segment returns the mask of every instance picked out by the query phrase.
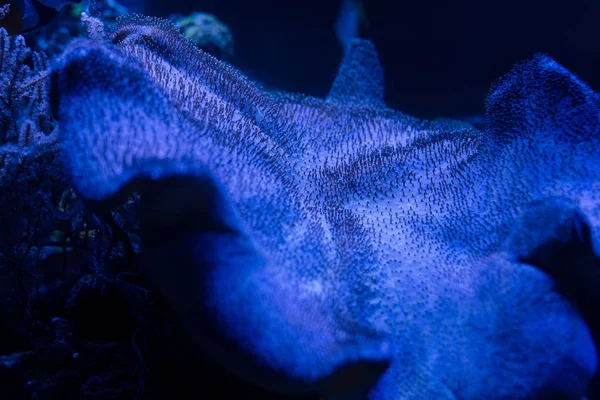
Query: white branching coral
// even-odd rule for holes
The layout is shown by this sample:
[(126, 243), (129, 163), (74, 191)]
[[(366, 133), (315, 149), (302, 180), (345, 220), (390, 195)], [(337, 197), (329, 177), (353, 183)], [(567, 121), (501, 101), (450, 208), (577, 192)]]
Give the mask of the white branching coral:
[(89, 39), (97, 39), (99, 40), (104, 39), (105, 35), (104, 25), (101, 20), (95, 17), (91, 16), (84, 12), (81, 15), (81, 21), (87, 31)]

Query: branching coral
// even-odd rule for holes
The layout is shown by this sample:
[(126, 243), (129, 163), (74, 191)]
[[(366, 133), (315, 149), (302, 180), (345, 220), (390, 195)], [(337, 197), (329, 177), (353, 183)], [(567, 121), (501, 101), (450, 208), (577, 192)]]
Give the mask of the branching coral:
[(0, 145), (7, 143), (17, 143), (24, 147), (31, 142), (34, 137), (48, 134), (54, 129), (54, 122), (51, 118), (48, 105), (47, 86), (48, 60), (43, 53), (32, 52), (25, 44), (23, 37), (17, 36), (14, 40), (10, 38), (5, 30), (0, 27)]
[(27, 256), (20, 249), (7, 250), (7, 246), (27, 247), (32, 242), (21, 240), (23, 235), (27, 237), (33, 233), (25, 226), (33, 221), (23, 216), (34, 211), (39, 213), (36, 223), (38, 227), (44, 223), (40, 218), (44, 219), (53, 212), (52, 198), (65, 189), (66, 184), (56, 160), (55, 135), (55, 122), (50, 115), (47, 90), (48, 80), (48, 64), (45, 55), (31, 52), (20, 35), (11, 40), (5, 30), (0, 29), (0, 185), (2, 209), (2, 234), (0, 238), (1, 252), (4, 257), (13, 256), (18, 259)]

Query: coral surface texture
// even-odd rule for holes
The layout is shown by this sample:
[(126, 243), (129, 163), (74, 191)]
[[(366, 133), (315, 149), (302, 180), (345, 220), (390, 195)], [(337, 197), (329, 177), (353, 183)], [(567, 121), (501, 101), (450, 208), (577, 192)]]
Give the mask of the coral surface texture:
[(326, 99), (269, 91), (243, 76), (238, 70), (195, 47), (168, 22), (134, 15), (120, 20), (106, 38), (75, 39), (51, 65), (50, 106), (58, 123), (61, 160), (75, 192), (94, 210), (111, 209), (139, 192), (141, 251), (145, 273), (180, 319), (196, 346), (237, 375), (277, 393), (318, 394), (325, 398), (388, 400), (582, 399), (598, 369), (594, 333), (581, 309), (596, 301), (600, 211), (600, 134), (598, 94), (551, 58), (542, 54), (520, 64), (493, 85), (486, 106), (485, 128), (480, 130), (460, 121), (422, 121), (386, 107), (383, 90), (383, 72), (373, 43), (363, 39), (352, 40)]

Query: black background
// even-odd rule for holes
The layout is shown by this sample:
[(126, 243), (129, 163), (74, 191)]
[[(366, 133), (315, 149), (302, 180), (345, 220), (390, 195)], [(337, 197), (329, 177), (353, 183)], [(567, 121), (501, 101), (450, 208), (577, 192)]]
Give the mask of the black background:
[[(364, 1), (368, 25), (361, 30), (361, 36), (371, 39), (379, 50), (386, 74), (386, 98), (390, 106), (416, 116), (431, 118), (440, 116), (459, 117), (483, 113), (485, 97), (492, 82), (510, 70), (514, 63), (527, 59), (539, 52), (548, 54), (596, 89), (600, 88), (600, 0), (571, 0), (567, 2), (533, 0), (377, 1)], [(339, 8), (339, 0), (172, 0), (147, 3), (147, 13), (161, 17), (176, 12), (204, 11), (212, 13), (229, 26), (234, 36), (236, 57), (232, 61), (247, 74), (271, 88), (322, 96), (326, 95), (343, 53), (332, 28)]]

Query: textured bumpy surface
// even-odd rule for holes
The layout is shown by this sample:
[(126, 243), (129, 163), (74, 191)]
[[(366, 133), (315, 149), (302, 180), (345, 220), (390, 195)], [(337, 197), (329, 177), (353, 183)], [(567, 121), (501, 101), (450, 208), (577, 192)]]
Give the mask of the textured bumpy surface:
[[(584, 319), (562, 290), (559, 276), (583, 274), (587, 264), (569, 253), (569, 249), (587, 248), (593, 261), (599, 226), (598, 96), (566, 70), (545, 55), (519, 65), (494, 87), (488, 102), (487, 129), (483, 132), (455, 125), (420, 121), (384, 107), (381, 68), (371, 42), (354, 40), (327, 99), (265, 92), (234, 69), (195, 49), (166, 23), (139, 17), (122, 21), (109, 41), (74, 42), (55, 66), (52, 81), (53, 105), (59, 119), (66, 164), (78, 192), (90, 201), (108, 205), (132, 190), (142, 190), (142, 223), (148, 272), (199, 344), (236, 373), (276, 390), (320, 391), (323, 396), (353, 398), (368, 390), (369, 399), (517, 399), (582, 397), (596, 369), (596, 350)], [(545, 246), (554, 241), (565, 246)]]

